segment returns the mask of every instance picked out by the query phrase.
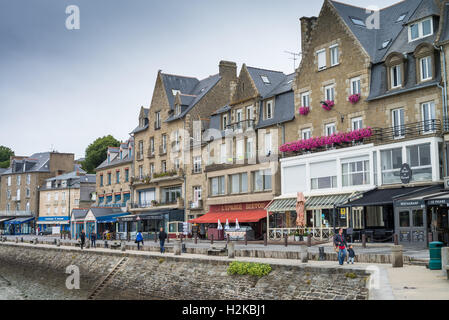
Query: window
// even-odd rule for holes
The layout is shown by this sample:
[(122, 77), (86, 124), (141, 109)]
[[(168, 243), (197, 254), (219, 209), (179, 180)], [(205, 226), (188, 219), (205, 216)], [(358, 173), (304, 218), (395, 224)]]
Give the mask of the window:
[(334, 101), (335, 96), (334, 93), (334, 85), (329, 85), (324, 88), (325, 90), (325, 100)]
[(231, 194), (245, 193), (248, 192), (248, 178), (247, 173), (241, 173), (239, 174), (234, 174), (229, 176), (230, 182), (230, 190), (229, 190)]
[(57, 215), (59, 211), (59, 208), (58, 207), (54, 207), (54, 214)]
[(200, 186), (194, 186), (193, 189), (193, 201), (198, 207), (198, 203), (202, 198), (202, 187)]
[(220, 145), (220, 164), (222, 164), (226, 163), (227, 159), (226, 146), (226, 144), (224, 143)]
[(311, 189), (314, 190), (318, 189), (322, 189), (337, 188), (337, 174), (336, 176), (337, 169), (337, 165), (336, 161), (332, 160), (332, 161), (321, 162), (317, 163), (311, 163), (310, 167)]
[(270, 80), (269, 79), (266, 75), (261, 75), (261, 78), (265, 85), (266, 84), (271, 84)]
[(388, 184), (401, 183), (399, 173), (403, 163), (402, 156), (402, 148), (395, 148), (397, 149), (383, 150), (381, 152), (381, 159), (382, 181), (383, 184)]
[(310, 105), (310, 96), (309, 92), (306, 92), (301, 94), (301, 99), (302, 107), (309, 107)]
[(29, 198), (30, 198), (31, 195), (30, 190), (29, 188), (26, 188), (26, 197)]
[(429, 36), (433, 34), (433, 23), (432, 18), (428, 18), (426, 19), (409, 25), (409, 42)]
[(354, 17), (350, 17), (351, 20), (355, 25), (359, 26), (366, 27), (366, 25), (364, 21), (362, 19)]
[(102, 188), (103, 184), (103, 174), (101, 174), (100, 177), (100, 185)]
[(436, 130), (435, 125), (435, 118), (436, 120), (435, 111), (435, 106), (434, 102), (427, 102), (422, 104), (422, 111), (423, 131), (426, 133), (430, 133), (435, 131)]
[(348, 186), (352, 186), (363, 185), (369, 184), (370, 180), (369, 179), (369, 160), (358, 160), (360, 161), (355, 161), (344, 163), (342, 163), (342, 182), (344, 187)]
[(312, 129), (309, 128), (301, 130), (301, 138), (304, 140), (310, 139), (311, 137), (311, 130)]
[(143, 140), (139, 141), (138, 159), (138, 160), (142, 160), (143, 158), (143, 154), (144, 150), (143, 152), (144, 147), (143, 145), (143, 141), (141, 141)]
[(150, 140), (150, 155), (153, 156), (155, 152), (154, 143), (154, 137), (151, 137)]
[(382, 46), (381, 49), (383, 49), (387, 48), (391, 41), (390, 39), (388, 40), (384, 40), (386, 41), (382, 42)]
[(129, 170), (127, 167), (125, 170), (125, 182), (129, 182)]
[(215, 177), (210, 179), (210, 183), (211, 193), (212, 196), (223, 195), (225, 191), (225, 183), (224, 176), (219, 176), (221, 177)]
[(265, 154), (267, 157), (271, 155), (272, 153), (272, 138), (271, 133), (266, 133), (265, 136), (265, 145), (264, 143), (265, 150)]
[(57, 201), (59, 201), (59, 192), (55, 192), (54, 196), (54, 200)]
[(329, 123), (331, 124), (326, 124), (325, 127), (325, 134), (326, 136), (330, 136), (334, 134), (335, 132), (336, 134), (336, 124), (334, 123)]
[(11, 198), (11, 192), (8, 188), (7, 193), (7, 199), (10, 200)]
[(273, 117), (273, 101), (267, 101), (266, 104), (265, 117), (266, 121), (268, 119), (272, 119)]
[(31, 175), (29, 174), (27, 174), (26, 179), (26, 184), (29, 185), (31, 184)]
[(116, 184), (119, 184), (120, 182), (120, 171), (116, 171)]
[(151, 163), (150, 166), (150, 177), (153, 177), (154, 171), (154, 163)]
[(165, 160), (164, 159), (161, 163), (161, 168), (163, 173), (167, 172), (167, 165)]
[(402, 80), (401, 65), (395, 65), (397, 66), (393, 66), (390, 68), (391, 86), (392, 89), (400, 87), (402, 84)]
[(236, 140), (236, 159), (239, 161), (244, 160), (244, 140), (242, 139), (238, 139), (240, 140)]
[(271, 171), (272, 170), (269, 169), (265, 170), (261, 170), (253, 172), (253, 181), (254, 191), (264, 191), (271, 190), (272, 188), (272, 176)]
[(181, 94), (181, 91), (176, 89), (172, 89), (172, 92), (173, 96), (176, 96), (178, 93)]
[(242, 117), (243, 113), (242, 109), (238, 109), (236, 112), (236, 117), (237, 129), (241, 129), (242, 127), (242, 123), (241, 123), (243, 119)]
[(417, 210), (412, 210), (412, 217), (413, 227), (424, 227), (424, 217), (423, 219), (424, 214), (423, 209), (419, 209)]
[(246, 143), (246, 153), (247, 159), (251, 159), (254, 158), (253, 147), (253, 138), (247, 138)]
[(358, 117), (357, 118), (353, 118), (351, 119), (352, 127), (353, 132), (354, 130), (358, 130), (363, 128), (363, 121), (362, 117)]
[(20, 186), (21, 184), (21, 177), (22, 176), (18, 175), (17, 174), (16, 179), (17, 186)]
[(162, 136), (162, 152), (165, 153), (167, 152), (167, 136), (168, 135), (164, 134)]
[(66, 207), (62, 207), (61, 209), (61, 213), (64, 214), (65, 214), (66, 210)]
[(361, 93), (361, 82), (360, 77), (355, 77), (357, 78), (353, 78), (350, 80), (351, 86), (351, 95), (358, 94), (360, 95)]
[(66, 196), (65, 192), (62, 192), (61, 199), (61, 200), (65, 201), (66, 200)]
[(49, 207), (47, 207), (47, 215), (50, 215), (51, 214), (51, 210), (50, 212), (51, 208)]
[(11, 176), (8, 176), (7, 179), (7, 185), (10, 186), (11, 186)]
[(155, 129), (160, 129), (161, 127), (161, 123), (160, 112), (161, 111), (155, 113)]
[(17, 189), (16, 194), (16, 200), (19, 201), (20, 201), (20, 192), (21, 194), (20, 189)]
[(420, 61), (421, 81), (424, 81), (432, 79), (432, 67), (431, 62), (432, 60), (430, 56), (422, 58), (418, 61)]
[(330, 47), (330, 54), (331, 62), (331, 66), (334, 66), (339, 64), (339, 49), (338, 45), (333, 45), (335, 46)]
[(400, 22), (404, 20), (407, 14), (408, 13), (404, 13), (400, 15), (396, 21), (396, 22)]
[(143, 178), (143, 166), (141, 166), (143, 165), (139, 166), (139, 179), (142, 180)]
[(174, 161), (174, 167), (175, 171), (178, 171), (180, 168), (180, 162), (179, 158), (175, 158)]
[(107, 174), (108, 178), (108, 185), (111, 185), (111, 173), (109, 173)]
[(407, 162), (410, 166), (413, 172), (412, 181), (425, 181), (432, 180), (432, 169), (430, 151), (430, 144), (421, 144), (423, 145), (409, 146), (407, 148)]
[(201, 156), (195, 156), (193, 160), (194, 164), (193, 171), (195, 173), (201, 173), (202, 165), (202, 161)]
[(225, 130), (227, 128), (228, 124), (228, 115), (226, 114), (225, 113), (222, 117), (222, 130)]
[(319, 51), (317, 51), (318, 67), (318, 71), (326, 69), (326, 51), (327, 50), (323, 49)]
[(175, 112), (176, 110), (176, 115), (180, 115), (181, 113), (181, 105), (177, 104), (179, 105), (176, 105), (176, 109)]
[(392, 110), (392, 121), (393, 129), (394, 133), (393, 133), (395, 138), (400, 138), (404, 136), (405, 132), (404, 123), (405, 125), (404, 114), (404, 109), (402, 108), (398, 108), (400, 109), (396, 109)]
[(47, 193), (47, 200), (48, 202), (51, 201), (51, 193)]

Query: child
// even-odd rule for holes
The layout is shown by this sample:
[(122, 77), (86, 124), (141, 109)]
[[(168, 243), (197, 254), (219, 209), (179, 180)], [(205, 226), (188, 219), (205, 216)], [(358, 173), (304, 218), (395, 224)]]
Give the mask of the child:
[(353, 265), (354, 263), (354, 261), (355, 253), (353, 249), (353, 247), (351, 244), (348, 249), (348, 258), (347, 262), (349, 265), (350, 261)]

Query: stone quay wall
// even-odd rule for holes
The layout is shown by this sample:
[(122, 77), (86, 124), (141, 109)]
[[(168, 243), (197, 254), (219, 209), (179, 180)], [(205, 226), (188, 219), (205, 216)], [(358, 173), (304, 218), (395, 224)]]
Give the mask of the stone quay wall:
[(162, 256), (109, 250), (95, 251), (84, 251), (71, 247), (54, 247), (39, 245), (7, 243), (3, 242), (0, 246), (0, 263), (9, 267), (29, 278), (37, 278), (43, 285), (49, 284), (61, 291), (76, 291), (65, 289), (66, 269), (70, 264), (79, 267), (81, 288), (76, 298), (87, 298), (90, 293), (124, 256), (127, 260), (97, 299), (192, 299), (199, 300), (210, 299), (227, 300), (249, 299), (253, 300), (294, 299), (302, 300), (313, 299), (355, 299), (364, 300), (368, 298), (368, 291), (366, 284), (369, 276), (365, 271), (324, 267), (314, 267), (307, 265), (271, 265), (273, 270), (269, 275), (259, 278), (247, 275), (227, 275), (227, 269), (231, 260), (208, 257), (194, 258), (187, 256)]

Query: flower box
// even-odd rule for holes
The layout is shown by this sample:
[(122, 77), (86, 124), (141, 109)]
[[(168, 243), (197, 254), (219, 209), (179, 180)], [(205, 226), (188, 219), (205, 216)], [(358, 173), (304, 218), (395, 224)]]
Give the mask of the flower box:
[(300, 114), (305, 116), (306, 115), (310, 112), (310, 107), (305, 106), (304, 108), (304, 106), (299, 108), (299, 112)]
[(354, 94), (348, 97), (348, 101), (352, 103), (352, 104), (356, 104), (360, 99), (361, 98), (360, 94)]
[(328, 111), (332, 110), (332, 108), (333, 108), (335, 104), (334, 101), (330, 100), (326, 100), (322, 105), (322, 108)]

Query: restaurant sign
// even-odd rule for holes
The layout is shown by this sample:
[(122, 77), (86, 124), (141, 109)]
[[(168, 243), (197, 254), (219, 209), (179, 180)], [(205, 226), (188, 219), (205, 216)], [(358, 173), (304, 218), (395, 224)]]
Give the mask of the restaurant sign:
[(401, 168), (400, 173), (400, 178), (402, 183), (405, 184), (409, 184), (412, 178), (412, 171), (410, 167), (407, 163), (404, 163)]
[(423, 207), (425, 206), (425, 202), (422, 200), (411, 200), (407, 201), (396, 201), (395, 204), (396, 207)]
[(260, 210), (264, 210), (264, 208), (270, 203), (268, 202), (253, 202), (249, 203), (243, 203), (231, 204), (215, 205), (211, 205), (210, 208), (210, 212), (228, 212), (239, 211)]

